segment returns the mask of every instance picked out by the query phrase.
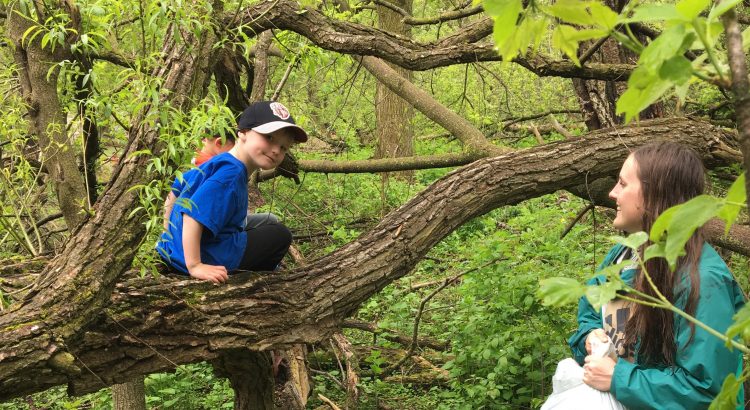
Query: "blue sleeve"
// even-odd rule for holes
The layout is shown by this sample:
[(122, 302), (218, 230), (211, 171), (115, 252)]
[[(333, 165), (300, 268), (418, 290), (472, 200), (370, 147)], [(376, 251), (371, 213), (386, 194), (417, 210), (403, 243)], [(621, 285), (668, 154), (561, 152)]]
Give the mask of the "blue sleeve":
[[(622, 404), (629, 408), (652, 408), (655, 403), (659, 403), (660, 408), (705, 409), (719, 392), (726, 376), (732, 373), (737, 373), (742, 368), (742, 357), (740, 351), (727, 349), (722, 341), (696, 326), (693, 341), (687, 344), (691, 334), (691, 329), (687, 321), (675, 315), (675, 330), (678, 348), (675, 366), (670, 368), (654, 368), (631, 363), (622, 359), (616, 364), (612, 380), (611, 391)], [(744, 303), (741, 291), (727, 270), (725, 274), (715, 271), (707, 274), (701, 273), (700, 296), (695, 318), (723, 334), (731, 324), (734, 313)]]
[[(582, 365), (587, 354), (585, 346), (585, 342), (588, 335), (591, 331), (598, 328), (602, 328), (602, 324), (601, 311), (596, 311), (585, 296), (580, 298), (579, 302), (577, 318), (578, 324), (578, 328), (574, 334), (568, 340), (574, 358), (578, 363)], [(588, 281), (586, 285), (592, 285), (597, 283), (597, 277)]]
[(179, 212), (189, 216), (198, 222), (211, 232), (214, 236), (218, 235), (229, 223), (232, 216), (236, 213), (235, 206), (237, 202), (234, 197), (235, 192), (226, 185), (211, 179), (209, 179), (202, 184), (191, 197), (189, 203), (179, 203), (180, 207)]

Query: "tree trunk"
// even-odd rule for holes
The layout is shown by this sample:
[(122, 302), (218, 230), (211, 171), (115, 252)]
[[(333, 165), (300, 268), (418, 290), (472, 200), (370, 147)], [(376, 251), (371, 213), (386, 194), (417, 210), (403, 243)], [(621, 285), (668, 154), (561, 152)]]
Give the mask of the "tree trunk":
[(144, 377), (142, 376), (134, 380), (125, 383), (112, 385), (111, 389), (112, 395), (113, 410), (146, 410)]
[(266, 409), (270, 410), (274, 409), (273, 400), (274, 382), (272, 372), (272, 360), (270, 352), (255, 352), (243, 349), (234, 349), (224, 353), (212, 362), (216, 375), (228, 378), (235, 393), (234, 400), (234, 410), (261, 410)]
[[(42, 35), (34, 36), (32, 42), (27, 38), (23, 40), (26, 32), (34, 23), (34, 16), (24, 14), (18, 6), (18, 2), (14, 2), (7, 7), (6, 29), (8, 36), (14, 44), (14, 60), (18, 67), (19, 78), (23, 97), (29, 108), (30, 133), (37, 136), (41, 150), (39, 159), (49, 172), (59, 206), (69, 229), (73, 230), (86, 219), (88, 198), (84, 179), (77, 165), (75, 144), (70, 141), (66, 129), (67, 122), (58, 96), (57, 83), (59, 69), (52, 67), (65, 60), (73, 60), (65, 45), (57, 44), (54, 53), (48, 44), (46, 48), (41, 47)], [(44, 21), (47, 16), (36, 16), (40, 21)], [(61, 10), (50, 10), (57, 13)]]
[[(412, 130), (413, 108), (409, 103), (393, 92), (379, 81), (376, 86), (376, 128), (377, 144), (374, 158), (384, 158), (407, 157), (413, 155), (413, 134)], [(383, 30), (409, 38), (411, 37), (411, 28), (400, 21), (404, 17), (389, 8), (377, 5), (378, 23), (379, 27)], [(411, 12), (412, 0), (392, 0), (392, 3), (408, 12)], [(408, 81), (412, 80), (412, 76), (410, 71), (391, 64), (391, 68)], [(395, 175), (409, 180), (413, 177), (413, 171), (401, 171)], [(383, 174), (383, 183), (387, 182), (388, 174)]]
[[(725, 144), (733, 144), (737, 134), (691, 119), (642, 121), (638, 126), (599, 131), (583, 137), (480, 160), (446, 175), (386, 217), (375, 227), (340, 249), (293, 271), (270, 274), (237, 274), (223, 287), (182, 277), (132, 278), (120, 283), (112, 294), (103, 287), (117, 279), (119, 272), (128, 266), (143, 227), (125, 218), (136, 198), (123, 193), (133, 184), (111, 186), (101, 201), (119, 192), (119, 203), (101, 209), (82, 229), (64, 252), (47, 267), (47, 272), (61, 272), (53, 283), (47, 286), (48, 274), (41, 276), (33, 295), (0, 315), (0, 380), (0, 401), (66, 383), (73, 394), (85, 393), (144, 374), (171, 369), (176, 364), (215, 359), (220, 353), (237, 349), (266, 350), (298, 343), (313, 343), (327, 338), (366, 300), (395, 280), (407, 274), (435, 244), (465, 222), (498, 207), (516, 203), (616, 173), (631, 149), (655, 140), (679, 141), (694, 148), (710, 166), (725, 162), (718, 156)], [(103, 224), (102, 216), (118, 218), (119, 224)]]
[(134, 120), (124, 158), (113, 172), (111, 181), (97, 203), (94, 214), (71, 236), (61, 254), (50, 263), (22, 302), (0, 313), (0, 380), (8, 387), (23, 383), (23, 390), (33, 390), (47, 383), (42, 381), (44, 374), (62, 384), (70, 377), (74, 377), (82, 371), (68, 351), (78, 344), (85, 334), (84, 329), (94, 321), (99, 320), (105, 306), (109, 303), (116, 281), (130, 266), (145, 231), (141, 213), (133, 212), (138, 202), (138, 192), (131, 187), (155, 177), (146, 171), (150, 156), (133, 154), (147, 149), (158, 154), (158, 132), (153, 121), (154, 111), (165, 103), (176, 109), (186, 109), (204, 93), (214, 37), (212, 32), (197, 33), (186, 31), (179, 34), (182, 41), (177, 42), (170, 35), (166, 36), (162, 62), (154, 71), (153, 75), (162, 79), (161, 96), (156, 105), (146, 104)]

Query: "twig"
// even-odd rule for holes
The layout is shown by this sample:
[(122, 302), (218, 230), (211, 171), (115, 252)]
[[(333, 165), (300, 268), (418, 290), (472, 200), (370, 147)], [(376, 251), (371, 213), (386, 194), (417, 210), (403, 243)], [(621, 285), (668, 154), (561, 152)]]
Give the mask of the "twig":
[(579, 63), (582, 67), (593, 55), (609, 38), (609, 36), (605, 36), (599, 40), (588, 49), (584, 53), (579, 59)]
[(346, 391), (346, 387), (337, 379), (327, 372), (310, 368), (309, 370), (313, 373), (316, 374), (326, 377), (326, 378), (334, 383), (341, 388), (342, 391)]
[(590, 202), (587, 206), (580, 210), (574, 219), (566, 226), (565, 230), (561, 233), (560, 239), (563, 239), (572, 229), (580, 220), (587, 212), (594, 209), (594, 203)]
[(575, 137), (571, 134), (558, 122), (554, 116), (550, 114), (550, 117), (552, 121), (552, 124), (556, 131), (557, 131), (567, 139), (571, 139)]
[(300, 53), (297, 53), (292, 59), (288, 65), (285, 72), (274, 91), (274, 92), (271, 98), (272, 101), (276, 101), (280, 94), (282, 89), (286, 83), (293, 69), (297, 64)]
[(537, 127), (532, 123), (530, 125), (531, 130), (533, 133), (536, 139), (539, 144), (544, 144), (545, 142), (540, 133)]
[(318, 396), (318, 398), (326, 404), (333, 410), (341, 410), (335, 403), (326, 397), (319, 393)]
[[(343, 322), (342, 327), (351, 329), (355, 329), (371, 333), (376, 336), (380, 336), (389, 341), (397, 343), (407, 347), (412, 341), (409, 337), (389, 329), (380, 328), (377, 323), (373, 323), (352, 319), (348, 319)], [(418, 345), (438, 351), (444, 351), (448, 349), (449, 343), (425, 338), (420, 338)]]
[(446, 12), (442, 14), (435, 16), (423, 18), (405, 17), (407, 18), (402, 19), (402, 23), (409, 25), (424, 25), (435, 24), (458, 19), (474, 15), (480, 13), (484, 10), (482, 5), (478, 5), (478, 6), (466, 9), (466, 8)]

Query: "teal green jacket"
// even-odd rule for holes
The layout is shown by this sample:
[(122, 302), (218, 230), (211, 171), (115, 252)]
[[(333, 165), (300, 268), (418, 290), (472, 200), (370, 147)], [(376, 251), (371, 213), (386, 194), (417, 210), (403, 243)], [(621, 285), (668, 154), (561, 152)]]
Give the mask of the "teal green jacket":
[[(720, 390), (725, 377), (731, 373), (739, 374), (742, 368), (742, 352), (727, 349), (722, 341), (696, 326), (693, 340), (685, 347), (691, 335), (691, 329), (687, 321), (675, 314), (674, 323), (677, 351), (675, 366), (663, 368), (649, 367), (639, 363), (636, 345), (635, 364), (620, 358), (615, 366), (610, 391), (620, 403), (631, 409), (706, 409)], [(722, 259), (710, 245), (704, 244), (699, 264), (700, 292), (696, 318), (723, 334), (732, 323), (732, 316), (745, 304), (743, 294)], [(578, 315), (578, 329), (568, 341), (575, 359), (582, 365), (586, 355), (585, 340), (591, 330), (602, 327), (601, 311), (596, 311), (584, 296), (579, 302)], [(600, 268), (610, 265), (624, 248), (618, 244), (609, 252)], [(622, 271), (621, 276), (626, 283), (632, 284), (635, 273), (634, 269)], [(677, 293), (676, 306), (682, 309), (686, 295)], [(602, 284), (605, 279), (601, 274), (591, 280), (588, 284)], [(738, 409), (742, 409), (743, 393), (741, 389)]]

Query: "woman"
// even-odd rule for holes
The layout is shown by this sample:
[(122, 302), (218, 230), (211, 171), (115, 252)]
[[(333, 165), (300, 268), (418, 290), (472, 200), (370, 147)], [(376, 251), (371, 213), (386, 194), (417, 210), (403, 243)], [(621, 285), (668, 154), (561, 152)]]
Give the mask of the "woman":
[[(584, 368), (584, 382), (594, 388), (612, 393), (619, 402), (631, 409), (656, 408), (661, 409), (706, 408), (720, 390), (725, 376), (741, 371), (742, 359), (739, 350), (729, 351), (722, 341), (667, 310), (632, 304), (618, 298), (597, 311), (583, 298), (579, 301), (578, 318), (579, 330), (568, 340), (575, 358)], [(614, 227), (628, 233), (650, 230), (658, 216), (667, 209), (702, 194), (704, 186), (704, 169), (701, 161), (695, 152), (679, 144), (663, 142), (648, 145), (632, 153), (623, 164), (617, 183), (609, 195), (618, 204)], [(646, 269), (661, 293), (672, 303), (723, 334), (732, 322), (732, 315), (744, 305), (742, 293), (722, 259), (705, 241), (699, 228), (686, 244), (686, 254), (679, 259), (673, 274), (664, 259), (653, 259), (646, 262)], [(631, 287), (650, 295), (656, 295), (638, 266), (634, 263), (621, 271), (621, 276)], [(617, 359), (589, 357), (591, 339), (598, 338), (606, 343), (608, 336), (616, 346)], [(609, 253), (601, 266), (607, 266), (633, 257), (627, 249), (618, 244)], [(601, 275), (591, 280), (591, 284), (601, 284), (605, 279)]]

